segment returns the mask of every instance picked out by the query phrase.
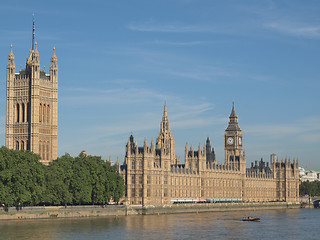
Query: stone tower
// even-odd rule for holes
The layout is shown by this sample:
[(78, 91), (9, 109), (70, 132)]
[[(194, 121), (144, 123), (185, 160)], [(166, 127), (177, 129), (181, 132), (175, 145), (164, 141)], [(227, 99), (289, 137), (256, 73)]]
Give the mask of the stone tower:
[(229, 118), (229, 122), (228, 126), (225, 131), (225, 164), (233, 166), (235, 168), (245, 172), (246, 170), (246, 161), (245, 156), (243, 153), (243, 149), (242, 132), (238, 124), (238, 118), (234, 108), (234, 101), (233, 103), (232, 110), (230, 115)]
[(170, 124), (167, 112), (167, 108), (166, 101), (165, 101), (163, 117), (160, 125), (160, 132), (157, 141), (157, 148), (160, 149), (165, 149), (163, 150), (167, 153), (169, 153), (171, 161), (171, 164), (175, 164), (175, 145), (173, 137), (170, 130)]
[(42, 163), (47, 164), (51, 161), (57, 159), (57, 130), (58, 96), (58, 70), (57, 59), (54, 47), (50, 67), (50, 75), (40, 68), (39, 53), (37, 47), (37, 43), (33, 47), (27, 59), (25, 69), (20, 70), (19, 73), (15, 73), (15, 59), (11, 45), (10, 53), (8, 57), (7, 72), (6, 131), (6, 145), (9, 149), (28, 150), (40, 155)]

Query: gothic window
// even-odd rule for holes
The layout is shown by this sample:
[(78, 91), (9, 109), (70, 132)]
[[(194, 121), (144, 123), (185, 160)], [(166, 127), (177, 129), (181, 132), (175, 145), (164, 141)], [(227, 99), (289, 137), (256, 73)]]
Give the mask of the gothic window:
[(20, 120), (20, 107), (19, 103), (17, 103), (16, 112), (16, 122), (19, 122)]
[(135, 184), (135, 175), (132, 175), (132, 179), (130, 180), (132, 180), (132, 184)]
[(149, 188), (147, 190), (147, 197), (150, 197), (151, 194), (149, 193), (151, 192)]
[(164, 190), (164, 197), (167, 197), (168, 195), (168, 189), (166, 187)]
[(48, 161), (49, 157), (49, 145), (47, 143), (46, 148), (46, 158)]
[(139, 169), (142, 169), (142, 161), (139, 161)]
[(39, 111), (39, 122), (42, 122), (42, 105), (40, 102)]
[(135, 169), (135, 162), (133, 160), (132, 165), (132, 169)]
[(41, 142), (39, 142), (39, 154), (41, 157)]
[(139, 176), (139, 184), (142, 184), (143, 182), (142, 176)]
[(21, 141), (21, 150), (24, 150), (25, 146), (24, 148), (24, 141)]
[(26, 121), (29, 122), (30, 120), (30, 114), (29, 103), (27, 103), (26, 108), (27, 115), (26, 113), (27, 117)]
[(22, 103), (22, 114), (21, 119), (22, 117), (22, 122), (25, 122), (25, 105), (26, 104)]
[(45, 116), (46, 112), (46, 106), (44, 103), (42, 113), (42, 120), (45, 124), (46, 120)]
[(131, 196), (134, 197), (135, 197), (135, 188), (132, 188), (132, 191)]
[(139, 190), (139, 197), (142, 197), (143, 193), (143, 189), (141, 187)]
[(19, 150), (19, 141), (16, 141), (16, 150)]
[(167, 183), (168, 185), (167, 176), (164, 176), (164, 182), (165, 186)]
[(45, 145), (43, 143), (42, 148), (43, 151), (42, 152), (42, 159), (45, 159)]
[(147, 176), (147, 184), (151, 184), (151, 176)]
[(53, 71), (53, 76), (57, 75), (56, 74), (56, 71), (54, 69)]
[(47, 105), (47, 123), (50, 123), (50, 107), (51, 106)]

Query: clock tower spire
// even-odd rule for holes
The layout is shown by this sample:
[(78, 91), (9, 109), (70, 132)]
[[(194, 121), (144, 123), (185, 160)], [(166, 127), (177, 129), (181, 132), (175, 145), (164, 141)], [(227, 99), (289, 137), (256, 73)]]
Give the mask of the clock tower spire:
[(238, 169), (245, 172), (246, 166), (246, 162), (245, 158), (243, 154), (243, 149), (242, 132), (238, 124), (238, 117), (235, 111), (234, 105), (233, 101), (232, 109), (231, 113), (229, 117), (229, 123), (225, 131), (225, 164), (233, 166), (236, 169)]

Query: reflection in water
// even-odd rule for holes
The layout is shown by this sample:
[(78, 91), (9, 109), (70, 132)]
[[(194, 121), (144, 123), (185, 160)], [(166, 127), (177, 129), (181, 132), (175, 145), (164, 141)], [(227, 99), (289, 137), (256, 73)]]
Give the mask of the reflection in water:
[[(34, 220), (10, 221), (0, 221), (0, 239), (42, 239), (46, 240), (57, 239), (168, 239), (270, 239), (274, 240), (279, 239), (319, 239), (320, 229), (318, 226), (320, 221), (320, 215), (318, 210), (310, 209), (298, 209), (296, 210), (282, 210), (248, 211), (215, 212), (195, 214), (186, 214), (158, 215), (98, 218), (62, 219)], [(261, 218), (261, 222), (242, 222), (241, 218), (248, 215), (257, 216)]]

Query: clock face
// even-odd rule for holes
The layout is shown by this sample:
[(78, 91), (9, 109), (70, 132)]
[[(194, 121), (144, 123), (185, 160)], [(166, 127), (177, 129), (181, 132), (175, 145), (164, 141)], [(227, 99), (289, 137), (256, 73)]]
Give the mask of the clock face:
[(239, 139), (239, 145), (242, 145), (242, 140), (240, 136)]
[(230, 146), (231, 145), (234, 143), (234, 139), (232, 137), (228, 137), (227, 142)]

